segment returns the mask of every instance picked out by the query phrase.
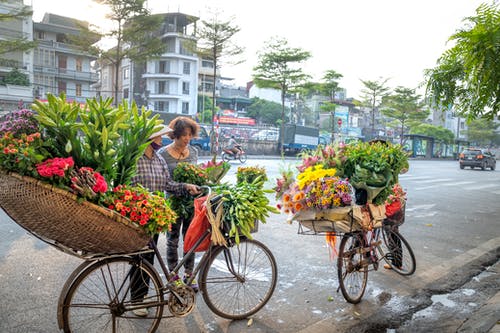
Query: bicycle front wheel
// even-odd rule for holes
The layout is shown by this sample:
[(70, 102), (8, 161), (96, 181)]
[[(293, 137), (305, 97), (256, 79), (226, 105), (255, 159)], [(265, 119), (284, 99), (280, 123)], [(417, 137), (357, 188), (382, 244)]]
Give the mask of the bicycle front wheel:
[(394, 271), (402, 275), (410, 275), (414, 273), (416, 269), (416, 260), (413, 251), (408, 242), (400, 233), (389, 228), (382, 228), (383, 242), (377, 247), (380, 255), (391, 267)]
[(360, 302), (364, 294), (368, 277), (368, 260), (363, 251), (363, 246), (364, 242), (361, 233), (355, 233), (353, 234), (347, 234), (343, 236), (340, 244), (337, 263), (338, 275), (340, 288), (344, 297), (349, 303), (356, 304)]
[[(64, 332), (70, 332), (74, 333), (83, 332), (155, 332), (161, 320), (163, 312), (163, 302), (162, 283), (155, 269), (148, 263), (129, 257), (116, 257), (97, 261), (86, 268), (82, 272), (69, 287), (68, 292), (65, 296), (62, 311)], [(145, 315), (140, 317), (134, 315), (133, 310), (141, 310)]]
[(223, 247), (216, 248), (201, 272), (200, 287), (204, 300), (209, 308), (216, 314), (226, 319), (244, 319), (256, 313), (266, 304), (273, 294), (277, 281), (277, 266), (274, 256), (266, 246), (258, 241), (247, 239), (240, 239), (240, 243), (229, 248)]

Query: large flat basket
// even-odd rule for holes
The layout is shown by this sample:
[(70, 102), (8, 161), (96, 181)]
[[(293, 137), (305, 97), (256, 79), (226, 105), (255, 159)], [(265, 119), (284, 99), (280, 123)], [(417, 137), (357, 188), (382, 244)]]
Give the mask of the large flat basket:
[(66, 252), (82, 257), (100, 255), (122, 254), (140, 251), (146, 247), (150, 238), (145, 232), (131, 223), (129, 219), (125, 218), (113, 211), (86, 201), (79, 202), (74, 194), (39, 181), (33, 178), (25, 177), (12, 173), (0, 172), (0, 206), (15, 222), (40, 239)]

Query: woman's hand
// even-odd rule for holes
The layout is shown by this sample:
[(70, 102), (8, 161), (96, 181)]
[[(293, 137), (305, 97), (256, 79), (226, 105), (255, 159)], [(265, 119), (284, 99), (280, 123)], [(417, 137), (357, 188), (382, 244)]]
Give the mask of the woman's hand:
[(188, 192), (192, 195), (196, 195), (200, 193), (201, 191), (199, 187), (193, 184), (185, 184), (185, 187)]

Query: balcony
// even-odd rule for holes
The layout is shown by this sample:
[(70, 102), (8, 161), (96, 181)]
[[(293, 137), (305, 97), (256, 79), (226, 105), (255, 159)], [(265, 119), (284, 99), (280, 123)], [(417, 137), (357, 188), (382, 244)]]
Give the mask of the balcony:
[(32, 86), (24, 86), (12, 85), (8, 84), (6, 85), (0, 85), (0, 100), (16, 101), (22, 100), (26, 102), (33, 100), (33, 93)]
[(147, 72), (143, 74), (142, 73), (142, 78), (146, 78), (163, 79), (179, 79), (183, 77), (183, 74), (181, 73), (166, 72), (162, 73), (156, 72)]
[(35, 73), (42, 73), (48, 75), (52, 75), (56, 78), (61, 78), (61, 79), (78, 81), (91, 82), (98, 82), (98, 74), (91, 72), (86, 72), (71, 70), (63, 68), (58, 68), (41, 66), (35, 65), (34, 70)]
[(74, 47), (73, 45), (60, 42), (58, 42), (50, 40), (37, 40), (38, 44), (39, 43), (38, 47), (45, 47), (53, 49), (58, 52), (76, 55), (84, 55), (93, 59), (97, 59), (97, 58), (81, 51)]

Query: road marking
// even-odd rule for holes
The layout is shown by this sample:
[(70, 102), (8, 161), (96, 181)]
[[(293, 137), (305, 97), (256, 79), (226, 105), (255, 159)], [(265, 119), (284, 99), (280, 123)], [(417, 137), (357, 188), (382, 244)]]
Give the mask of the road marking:
[(431, 179), (419, 181), (419, 183), (426, 183), (445, 182), (453, 180), (454, 179), (448, 178), (444, 178), (446, 179)]
[(406, 180), (412, 180), (427, 179), (434, 178), (431, 176), (417, 176), (405, 175), (401, 175), (399, 176), (400, 180), (402, 178)]
[(405, 210), (407, 212), (415, 211), (428, 210), (434, 207), (437, 204), (422, 204), (418, 205), (413, 205), (410, 207), (406, 207)]
[(463, 185), (477, 183), (473, 181), (461, 181), (463, 182), (459, 182), (444, 184), (440, 184), (443, 186), (448, 186)]
[(476, 186), (470, 187), (468, 187), (467, 190), (480, 190), (488, 188), (497, 187), (498, 187), (498, 184), (487, 184), (483, 185)]

